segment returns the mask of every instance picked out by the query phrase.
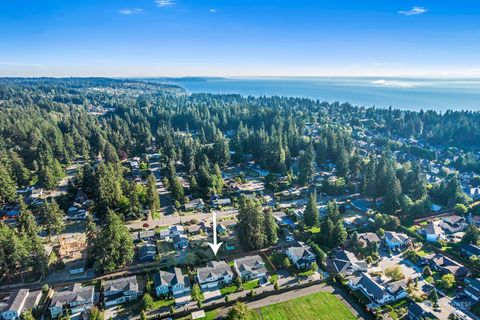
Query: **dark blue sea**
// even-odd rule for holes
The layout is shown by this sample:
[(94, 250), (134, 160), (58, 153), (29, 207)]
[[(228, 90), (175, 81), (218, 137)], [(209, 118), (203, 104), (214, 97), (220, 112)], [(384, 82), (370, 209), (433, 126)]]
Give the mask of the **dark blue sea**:
[(258, 78), (190, 78), (168, 79), (168, 82), (183, 86), (189, 93), (235, 93), (245, 95), (259, 96), (263, 95), (268, 96), (276, 95), (281, 96), (302, 97), (331, 102), (348, 102), (354, 105), (367, 106), (374, 106), (384, 108), (390, 107), (415, 110), (425, 109), (433, 109), (439, 111), (468, 109), (469, 110), (480, 110), (480, 79), (443, 79), (409, 78), (355, 77), (336, 77), (328, 78), (320, 77), (280, 78), (260, 77)]

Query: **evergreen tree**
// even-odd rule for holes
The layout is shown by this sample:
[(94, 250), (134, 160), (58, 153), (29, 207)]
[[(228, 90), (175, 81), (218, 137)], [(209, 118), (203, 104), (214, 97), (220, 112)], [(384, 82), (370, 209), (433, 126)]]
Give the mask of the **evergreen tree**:
[(317, 201), (316, 196), (316, 191), (315, 191), (310, 194), (310, 196), (307, 205), (304, 212), (304, 221), (306, 226), (309, 227), (314, 227), (319, 225), (319, 213), (316, 202)]
[(264, 225), (265, 241), (264, 247), (272, 246), (273, 245), (277, 243), (278, 239), (278, 226), (273, 216), (271, 208), (268, 208), (264, 213), (265, 217), (264, 218)]
[(124, 224), (121, 218), (113, 211), (110, 210), (107, 212), (105, 224), (94, 241), (93, 258), (95, 262), (95, 269), (102, 272), (109, 272), (126, 265), (128, 262), (132, 261), (134, 254), (134, 247), (132, 239), (127, 227)]
[(16, 197), (16, 186), (14, 181), (13, 180), (9, 171), (5, 166), (0, 163), (0, 204), (8, 203), (14, 201)]
[(63, 219), (64, 215), (60, 208), (55, 200), (50, 201), (45, 201), (41, 208), (41, 213), (42, 223), (44, 227), (48, 234), (50, 241), (52, 235), (61, 233), (65, 229), (65, 224)]
[(262, 249), (266, 242), (266, 238), (264, 230), (261, 226), (264, 226), (264, 217), (260, 205), (255, 201), (241, 196), (239, 204), (238, 225), (240, 242), (245, 249), (250, 251)]
[(309, 145), (309, 146), (306, 150), (301, 152), (300, 154), (299, 165), (299, 175), (298, 179), (300, 185), (306, 185), (310, 183), (314, 173), (314, 154), (313, 149), (311, 145)]
[(158, 213), (160, 209), (160, 200), (156, 184), (156, 180), (153, 174), (150, 174), (147, 180), (146, 188), (147, 194), (147, 205), (151, 212), (152, 216), (152, 217), (156, 218), (160, 217)]

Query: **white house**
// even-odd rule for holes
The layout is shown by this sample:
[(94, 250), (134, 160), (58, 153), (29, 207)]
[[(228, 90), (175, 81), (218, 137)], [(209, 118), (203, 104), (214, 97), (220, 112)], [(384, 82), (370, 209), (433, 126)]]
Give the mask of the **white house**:
[(393, 283), (389, 283), (385, 284), (379, 279), (374, 279), (366, 273), (362, 273), (360, 276), (349, 279), (348, 286), (353, 290), (360, 290), (372, 301), (371, 306), (378, 306), (404, 298), (408, 296), (408, 294), (406, 290), (407, 286), (404, 281), (398, 281)]
[(233, 273), (230, 267), (226, 262), (222, 261), (210, 261), (206, 267), (200, 268), (197, 269), (197, 279), (199, 284), (202, 289), (213, 288), (217, 288), (220, 286), (227, 285), (231, 283), (233, 279)]
[(316, 256), (312, 251), (310, 246), (306, 245), (300, 242), (299, 241), (298, 246), (294, 246), (287, 248), (286, 253), (287, 256), (298, 269), (308, 269), (315, 260)]
[(124, 303), (128, 301), (132, 301), (137, 299), (142, 293), (139, 289), (138, 281), (136, 276), (129, 276), (131, 277), (120, 278), (112, 280), (108, 280), (103, 284), (104, 294), (104, 302), (106, 307), (108, 307)]

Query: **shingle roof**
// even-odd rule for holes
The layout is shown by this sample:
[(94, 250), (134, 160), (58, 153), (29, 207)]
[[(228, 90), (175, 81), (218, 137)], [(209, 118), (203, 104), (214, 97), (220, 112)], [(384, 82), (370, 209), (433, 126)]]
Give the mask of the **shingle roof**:
[(6, 306), (3, 311), (15, 311), (18, 313), (20, 313), (26, 299), (29, 293), (29, 289), (17, 289), (12, 292), (6, 304)]
[(154, 283), (156, 287), (159, 286), (163, 285), (168, 286), (172, 286), (177, 284), (181, 284), (185, 286), (186, 287), (190, 287), (190, 281), (188, 277), (188, 276), (183, 274), (181, 269), (179, 268), (174, 268), (169, 271), (159, 271), (154, 274)]
[(384, 290), (385, 289), (381, 286), (369, 276), (364, 273), (360, 276), (352, 279), (352, 284), (356, 286), (360, 285), (365, 288), (365, 289), (369, 294), (373, 296), (373, 299), (377, 301), (382, 300), (384, 296), (389, 294)]
[(237, 259), (234, 260), (234, 264), (236, 265), (240, 272), (246, 271), (250, 271), (255, 270), (259, 273), (266, 273), (267, 271), (265, 264), (262, 258), (258, 255), (253, 255), (255, 256), (248, 256)]
[(131, 277), (117, 278), (119, 279), (109, 280), (105, 281), (105, 282), (103, 287), (105, 292), (112, 291), (118, 291), (122, 292), (127, 291), (138, 291), (138, 284), (137, 277), (135, 276), (129, 276)]
[(204, 280), (213, 276), (219, 276), (217, 277), (229, 275), (233, 276), (233, 273), (230, 267), (226, 262), (222, 261), (212, 261), (208, 263), (206, 267), (200, 268), (197, 269), (197, 275), (200, 282), (204, 282)]
[(69, 304), (76, 301), (88, 301), (92, 302), (94, 290), (94, 286), (89, 286), (83, 287), (78, 282), (67, 289), (63, 291), (58, 291), (53, 295), (51, 303), (51, 307), (57, 307), (61, 308), (64, 304)]

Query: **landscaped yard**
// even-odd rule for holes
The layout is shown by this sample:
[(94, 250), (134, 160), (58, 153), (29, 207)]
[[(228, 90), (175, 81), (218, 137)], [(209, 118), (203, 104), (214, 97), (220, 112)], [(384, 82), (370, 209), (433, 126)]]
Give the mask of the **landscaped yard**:
[(323, 292), (319, 292), (317, 293), (276, 304), (271, 305), (264, 307), (259, 310), (252, 310), (253, 319), (274, 320), (288, 320), (292, 319), (313, 320), (321, 320), (356, 319), (355, 317), (342, 302), (331, 293)]
[(230, 294), (236, 292), (237, 290), (237, 286), (234, 284), (227, 286), (220, 289), (221, 294), (224, 295)]
[(243, 284), (244, 289), (246, 290), (250, 290), (258, 287), (259, 285), (259, 280), (257, 279), (253, 280), (252, 280)]

